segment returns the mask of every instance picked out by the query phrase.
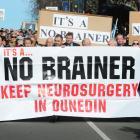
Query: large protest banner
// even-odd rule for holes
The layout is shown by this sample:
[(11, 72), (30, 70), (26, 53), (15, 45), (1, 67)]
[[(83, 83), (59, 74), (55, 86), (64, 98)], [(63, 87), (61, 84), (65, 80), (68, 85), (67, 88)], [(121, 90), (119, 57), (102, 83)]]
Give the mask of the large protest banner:
[(74, 41), (80, 43), (85, 38), (89, 38), (93, 44), (100, 44), (104, 45), (108, 43), (107, 42), (106, 40), (110, 40), (112, 25), (112, 17), (102, 16), (89, 15), (66, 12), (54, 11), (45, 10), (41, 10), (39, 13), (38, 30), (39, 31), (38, 38), (39, 43), (44, 44), (46, 40), (46, 38), (53, 37), (55, 37), (56, 34), (61, 34), (64, 38), (67, 32), (73, 32), (74, 36)]
[(138, 40), (140, 43), (140, 12), (132, 11), (131, 11), (129, 15), (129, 44), (131, 45), (134, 40)]
[(89, 117), (107, 118), (122, 117), (140, 117), (140, 97), (138, 89), (140, 78), (140, 48), (117, 48), (99, 47), (95, 48), (89, 47), (76, 47), (68, 48), (55, 47), (53, 48), (0, 48), (0, 111), (0, 121), (20, 119), (31, 118), (55, 115), (66, 116)]

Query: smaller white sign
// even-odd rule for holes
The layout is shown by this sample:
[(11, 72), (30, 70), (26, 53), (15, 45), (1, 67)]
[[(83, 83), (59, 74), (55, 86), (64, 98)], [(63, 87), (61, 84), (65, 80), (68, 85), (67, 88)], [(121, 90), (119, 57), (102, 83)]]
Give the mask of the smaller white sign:
[(132, 26), (132, 35), (135, 36), (140, 36), (140, 23), (133, 23)]
[(46, 7), (47, 10), (56, 10), (57, 12), (58, 8), (59, 7)]
[(54, 14), (53, 19), (53, 26), (58, 27), (68, 28), (81, 29), (88, 29), (88, 17), (82, 16), (76, 16), (68, 15)]
[(73, 32), (74, 37), (74, 41), (79, 42), (79, 43), (83, 41), (82, 40), (85, 38), (89, 38), (90, 39), (92, 43), (105, 45), (106, 43), (107, 45), (107, 40), (110, 40), (110, 32), (94, 31), (87, 30), (71, 29), (54, 27), (44, 26), (40, 26), (39, 38), (41, 39), (45, 39), (50, 37), (54, 38), (57, 34), (61, 34), (64, 38), (65, 36), (68, 32)]
[(4, 21), (5, 15), (5, 9), (0, 9), (0, 22), (1, 20)]

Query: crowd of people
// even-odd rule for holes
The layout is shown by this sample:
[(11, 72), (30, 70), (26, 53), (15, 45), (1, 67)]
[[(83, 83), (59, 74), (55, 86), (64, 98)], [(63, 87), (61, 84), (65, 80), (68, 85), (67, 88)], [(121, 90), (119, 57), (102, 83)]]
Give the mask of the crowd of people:
[[(45, 44), (39, 44), (38, 41), (37, 35), (37, 31), (33, 31), (29, 29), (30, 30), (12, 30), (1, 28), (0, 31), (0, 47), (42, 47), (40, 46), (47, 47), (51, 47), (55, 46), (59, 47), (72, 46), (94, 46), (89, 38), (87, 38), (83, 39), (81, 44), (79, 44), (73, 41), (74, 39), (73, 34), (72, 32), (68, 32), (65, 37), (65, 39), (61, 36), (63, 35), (58, 34), (53, 38), (47, 38)], [(107, 46), (129, 46), (128, 43), (128, 37), (120, 33), (116, 35), (115, 39), (108, 40), (106, 43), (109, 45)], [(139, 42), (138, 40), (134, 40), (131, 46), (136, 47), (140, 47)]]

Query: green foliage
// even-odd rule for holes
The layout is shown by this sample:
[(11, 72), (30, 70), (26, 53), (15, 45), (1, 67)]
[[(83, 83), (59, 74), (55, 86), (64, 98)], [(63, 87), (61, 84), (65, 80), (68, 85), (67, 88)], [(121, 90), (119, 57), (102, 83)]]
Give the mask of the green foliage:
[[(90, 11), (92, 13), (97, 13), (98, 11), (98, 9), (99, 5), (103, 3), (103, 2), (106, 3), (114, 4), (119, 5), (125, 5), (132, 8), (132, 9), (136, 10), (140, 9), (140, 0), (85, 0), (86, 3), (84, 4), (86, 4), (85, 9), (86, 7), (85, 11)], [(32, 11), (31, 9), (33, 17), (35, 17), (36, 18), (38, 14), (39, 9), (45, 9), (46, 6), (60, 6), (61, 4), (61, 0), (30, 0), (32, 6), (31, 7)], [(69, 1), (73, 2), (73, 0), (71, 0)]]
[(109, 1), (113, 4), (121, 5), (125, 5), (132, 8), (132, 9), (137, 10), (138, 8), (138, 6), (136, 2), (138, 0), (111, 0)]
[(86, 3), (86, 11), (90, 11), (92, 13), (97, 13), (98, 11), (98, 2), (100, 1), (96, 0), (87, 0)]

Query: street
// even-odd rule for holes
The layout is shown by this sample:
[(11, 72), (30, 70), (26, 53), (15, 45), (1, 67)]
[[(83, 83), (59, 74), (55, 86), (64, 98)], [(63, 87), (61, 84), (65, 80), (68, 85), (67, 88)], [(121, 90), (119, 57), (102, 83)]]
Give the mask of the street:
[(45, 117), (43, 118), (37, 118), (33, 119), (4, 122), (0, 122), (0, 140), (26, 140), (30, 139), (37, 140), (85, 140), (133, 140), (139, 140), (140, 138), (140, 118), (129, 118), (109, 119), (98, 119), (84, 118), (64, 117), (60, 117), (58, 121), (54, 122), (50, 122), (50, 121), (49, 117)]

